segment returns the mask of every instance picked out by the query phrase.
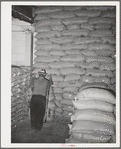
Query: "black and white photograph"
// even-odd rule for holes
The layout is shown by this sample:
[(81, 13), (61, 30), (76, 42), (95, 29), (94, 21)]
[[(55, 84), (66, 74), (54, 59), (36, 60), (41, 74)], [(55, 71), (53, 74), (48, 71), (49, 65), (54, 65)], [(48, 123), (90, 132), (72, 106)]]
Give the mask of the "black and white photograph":
[[(3, 75), (2, 83), (5, 87), (2, 95), (5, 95), (1, 99), (1, 111), (2, 115), (1, 132), (2, 146), (5, 147), (45, 147), (80, 147), (118, 147), (120, 143), (120, 99), (119, 95), (120, 89), (120, 83), (119, 78), (120, 66), (119, 62), (120, 58), (120, 50), (119, 46), (120, 38), (120, 23), (119, 2), (106, 1), (102, 2), (94, 1), (97, 3), (89, 2), (45, 2), (41, 2), (5, 2), (9, 5), (1, 4), (1, 10), (3, 10), (2, 17), (4, 24), (0, 27), (4, 27), (5, 34), (2, 30), (1, 39), (4, 34), (4, 42), (2, 42), (2, 62), (1, 73), (6, 73)], [(7, 26), (7, 20), (4, 15), (4, 13), (9, 8), (8, 20), (10, 21)], [(7, 132), (8, 139), (4, 137)], [(5, 69), (6, 65), (10, 68)]]

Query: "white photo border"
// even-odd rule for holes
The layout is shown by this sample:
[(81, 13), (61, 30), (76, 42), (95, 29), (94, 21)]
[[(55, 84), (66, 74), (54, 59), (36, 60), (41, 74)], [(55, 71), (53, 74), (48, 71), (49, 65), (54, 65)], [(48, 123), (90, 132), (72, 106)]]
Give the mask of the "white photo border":
[[(56, 147), (64, 148), (62, 147), (68, 148), (72, 148), (71, 144), (74, 147), (89, 147), (93, 148), (97, 147), (111, 147), (109, 148), (115, 147), (119, 147), (120, 145), (120, 77), (120, 48), (120, 2), (116, 1), (57, 1), (48, 1), (42, 2), (38, 1), (32, 2), (27, 1), (27, 2), (22, 1), (22, 2), (18, 1), (14, 1), (10, 2), (10, 1), (1, 2), (1, 147), (12, 148), (18, 148), (16, 147), (23, 148), (27, 147), (32, 148), (42, 148), (46, 147), (53, 148), (58, 148)], [(92, 6), (96, 5), (100, 6), (101, 5), (116, 6), (116, 96), (116, 106), (117, 104), (116, 111), (116, 139), (117, 137), (116, 143), (95, 144), (75, 144), (77, 143), (69, 144), (60, 144), (38, 143), (33, 144), (31, 143), (11, 143), (11, 15), (11, 9), (12, 5), (34, 5), (38, 6), (43, 5), (50, 5), (54, 6), (59, 5), (65, 5), (63, 6), (70, 5), (74, 6), (77, 5), (83, 6), (85, 5)]]

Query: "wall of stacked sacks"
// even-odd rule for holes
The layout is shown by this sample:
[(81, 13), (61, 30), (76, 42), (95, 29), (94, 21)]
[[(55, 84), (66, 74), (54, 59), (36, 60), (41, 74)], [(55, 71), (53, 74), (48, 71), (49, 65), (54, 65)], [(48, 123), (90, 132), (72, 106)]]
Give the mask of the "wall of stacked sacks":
[[(108, 91), (108, 86), (102, 85), (100, 83), (100, 86), (95, 84), (86, 84), (79, 89), (79, 91), (75, 97), (75, 100), (72, 101), (75, 108), (75, 110), (71, 118), (72, 126), (70, 123), (69, 126), (70, 130), (69, 132), (69, 136), (71, 136), (67, 139), (66, 140), (67, 143), (81, 143), (79, 142), (86, 143), (116, 143), (116, 114), (115, 107), (116, 101), (115, 96), (109, 89)], [(93, 87), (97, 86), (96, 87), (96, 88)]]
[(20, 123), (21, 122), (27, 118), (28, 118), (28, 112), (29, 108), (28, 105), (28, 101), (31, 97), (31, 93), (29, 89), (30, 87), (30, 68), (24, 68), (12, 67), (11, 70), (11, 127), (12, 129), (19, 125)]
[(52, 78), (54, 82), (50, 92), (50, 101), (49, 106), (53, 109), (55, 109), (55, 115), (67, 117), (71, 116), (73, 112), (73, 106), (72, 101), (82, 85), (95, 82), (106, 83), (111, 89), (115, 91), (116, 85), (116, 62), (115, 58), (116, 50), (116, 37), (115, 39), (116, 31), (116, 12), (115, 7), (105, 7), (97, 6), (99, 7), (87, 6), (63, 6), (65, 7), (57, 6), (53, 7), (53, 6), (47, 7), (49, 6), (43, 7), (39, 7), (34, 11), (35, 17), (35, 33), (36, 31), (35, 39), (36, 39), (34, 52), (35, 57), (33, 66), (34, 68), (34, 73), (37, 73), (42, 68), (46, 69), (48, 74), (52, 74)]

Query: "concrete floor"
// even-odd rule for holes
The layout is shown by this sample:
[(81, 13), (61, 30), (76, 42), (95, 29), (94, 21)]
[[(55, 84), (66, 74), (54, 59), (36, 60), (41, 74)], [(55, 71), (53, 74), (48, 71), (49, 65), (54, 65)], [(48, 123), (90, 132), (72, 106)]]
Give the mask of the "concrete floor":
[(69, 130), (68, 125), (69, 121), (70, 123), (69, 119), (64, 119), (60, 117), (57, 117), (51, 122), (44, 123), (43, 128), (42, 127), (41, 131), (36, 132), (32, 130), (31, 131), (30, 123), (30, 119), (27, 119), (24, 121), (16, 128), (11, 132), (11, 143), (65, 143), (65, 138), (66, 140), (69, 136), (68, 135)]

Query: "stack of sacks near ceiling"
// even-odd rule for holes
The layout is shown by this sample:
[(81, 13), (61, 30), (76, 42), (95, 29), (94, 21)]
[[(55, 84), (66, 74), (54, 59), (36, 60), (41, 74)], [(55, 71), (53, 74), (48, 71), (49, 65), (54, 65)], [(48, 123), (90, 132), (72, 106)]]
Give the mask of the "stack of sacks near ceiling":
[(30, 87), (30, 70), (29, 68), (25, 68), (15, 67), (15, 66), (11, 68), (11, 127), (12, 129), (16, 127), (16, 126), (20, 124), (19, 123), (28, 117), (28, 101), (31, 97), (32, 94), (31, 93), (29, 89)]
[(36, 48), (35, 46), (36, 52), (34, 53), (36, 56), (33, 67), (36, 69), (32, 72), (37, 72), (42, 68), (46, 69), (47, 73), (52, 75), (54, 83), (53, 87), (55, 108), (55, 114), (61, 116), (70, 117), (73, 111), (73, 107), (72, 100), (77, 93), (80, 87), (84, 84), (94, 82), (103, 82), (111, 86), (114, 91), (115, 89), (115, 42), (116, 44), (115, 35), (115, 7), (96, 7), (74, 6), (63, 6), (65, 7), (57, 6), (47, 6), (43, 7), (39, 6), (35, 11), (35, 31), (37, 34), (35, 35), (36, 43), (35, 41)]
[(71, 124), (69, 124), (70, 130), (70, 138), (66, 140), (66, 143), (112, 143), (116, 143), (116, 134), (115, 130), (116, 126), (115, 106), (116, 102), (114, 94), (108, 89), (105, 85), (101, 84), (96, 87), (98, 85), (94, 84), (89, 84), (81, 87), (78, 94), (75, 96), (75, 100), (72, 101), (74, 105), (75, 109), (75, 111), (71, 117), (72, 126)]

